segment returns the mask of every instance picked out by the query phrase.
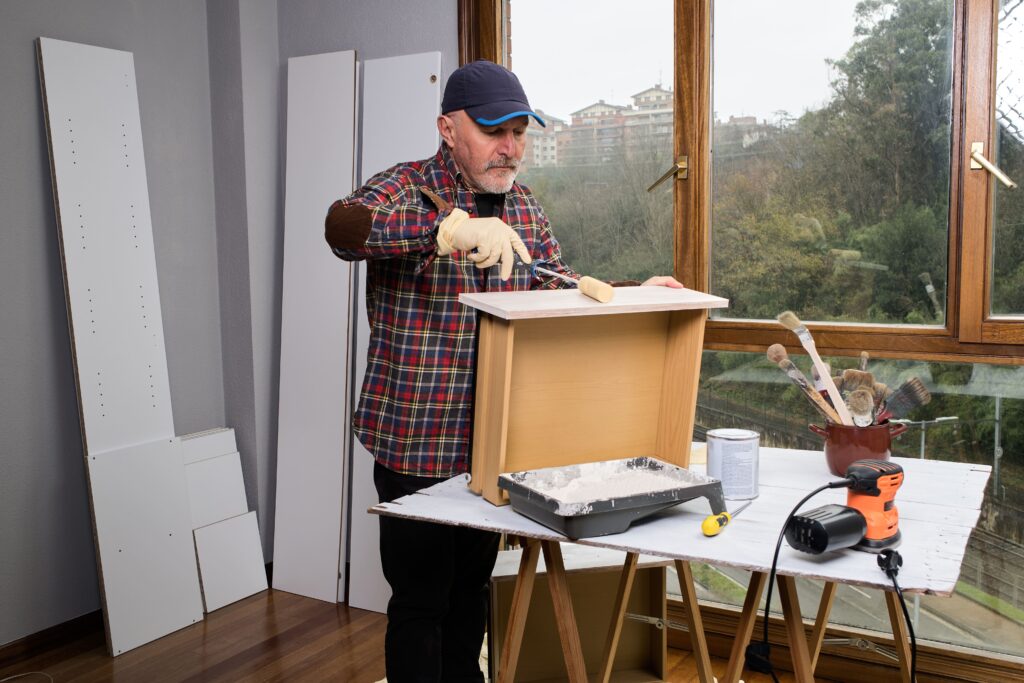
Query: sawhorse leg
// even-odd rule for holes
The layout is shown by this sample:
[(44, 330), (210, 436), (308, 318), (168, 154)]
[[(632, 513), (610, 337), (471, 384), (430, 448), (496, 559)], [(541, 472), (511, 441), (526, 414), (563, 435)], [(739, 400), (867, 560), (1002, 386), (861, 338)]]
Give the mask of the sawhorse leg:
[(747, 646), (750, 642), (756, 621), (759, 603), (769, 576), (763, 572), (752, 572), (729, 659), (728, 669), (722, 683), (738, 683), (741, 677), (745, 662), (745, 653)]
[(537, 562), (540, 550), (540, 542), (533, 539), (526, 539), (522, 551), (520, 565), (514, 589), (505, 638), (501, 653), (498, 677), (498, 683), (511, 683), (514, 679), (535, 577)]
[[(696, 660), (700, 683), (713, 683), (717, 680), (713, 675), (702, 621), (690, 566), (688, 562), (676, 560), (675, 564), (678, 576), (690, 634), (692, 651)], [(634, 576), (638, 557), (636, 553), (627, 553), (620, 580), (620, 584), (607, 640), (604, 658), (598, 681), (604, 683), (609, 681)]]
[(811, 661), (796, 589), (795, 579), (790, 576), (777, 576), (780, 600), (782, 604), (784, 620), (789, 642), (791, 656), (794, 668), (794, 675), (798, 683), (814, 683), (813, 668)]
[(627, 552), (621, 575), (610, 627), (606, 642), (604, 658), (598, 679), (599, 683), (608, 683), (610, 679), (620, 635), (632, 586), (636, 573), (638, 558), (638, 553)]
[(548, 586), (551, 590), (551, 602), (555, 609), (555, 621), (561, 641), (569, 683), (587, 683), (587, 668), (583, 658), (583, 648), (580, 644), (580, 634), (575, 623), (568, 583), (565, 579), (565, 565), (562, 561), (562, 550), (557, 541), (539, 541), (530, 538), (523, 549), (512, 597), (512, 605), (505, 643), (502, 647), (501, 667), (498, 673), (498, 683), (512, 683), (519, 660), (519, 650), (522, 645), (522, 635), (526, 625), (526, 614), (529, 610), (529, 598), (534, 592), (534, 581), (537, 577), (537, 559), (539, 551), (544, 550), (544, 561), (548, 574)]
[[(837, 586), (834, 582), (825, 582), (809, 647), (804, 633), (794, 581), (791, 577), (778, 576), (781, 600), (792, 652), (797, 680), (813, 680), (813, 674), (820, 652)], [(769, 576), (762, 572), (752, 572), (729, 660), (729, 666), (722, 683), (737, 683), (741, 678), (745, 662), (745, 651), (751, 640), (756, 621), (759, 603)]]
[(699, 679), (703, 683), (714, 683), (715, 679), (711, 666), (703, 624), (693, 580), (692, 572), (689, 562), (676, 559), (675, 564), (678, 577), (690, 635), (692, 651), (696, 661)]
[(910, 665), (911, 661), (911, 654), (908, 640), (909, 635), (900, 604), (898, 595), (893, 591), (884, 591), (885, 597), (890, 619), (894, 641), (894, 645), (899, 659), (901, 679), (904, 683), (910, 683), (911, 679)]
[(836, 594), (837, 586), (835, 582), (826, 581), (824, 584), (810, 644), (810, 663), (811, 673), (815, 670), (828, 624), (829, 615)]
[(555, 541), (541, 541), (546, 567), (548, 583), (551, 594), (556, 622), (562, 646), (569, 683), (587, 683), (587, 674), (578, 631), (574, 615), (559, 542)]
[(548, 583), (570, 683), (587, 683), (587, 676), (578, 632), (574, 616), (559, 543), (555, 541), (528, 539), (524, 548), (514, 590), (507, 630), (507, 636), (502, 649), (498, 683), (513, 683), (536, 573), (536, 568), (539, 550), (544, 553)]

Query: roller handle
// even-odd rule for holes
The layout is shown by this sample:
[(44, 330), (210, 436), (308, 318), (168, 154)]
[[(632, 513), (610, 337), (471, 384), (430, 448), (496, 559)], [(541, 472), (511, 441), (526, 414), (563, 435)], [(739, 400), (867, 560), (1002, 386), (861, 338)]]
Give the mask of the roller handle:
[(582, 276), (578, 281), (578, 289), (585, 295), (601, 303), (608, 303), (614, 296), (614, 288), (609, 284), (589, 276)]

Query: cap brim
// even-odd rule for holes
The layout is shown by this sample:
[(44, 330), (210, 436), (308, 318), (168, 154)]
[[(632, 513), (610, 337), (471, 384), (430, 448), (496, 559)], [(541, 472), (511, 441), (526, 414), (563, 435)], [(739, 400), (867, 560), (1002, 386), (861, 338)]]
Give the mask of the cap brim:
[[(506, 113), (492, 104), (488, 105), (483, 105), (475, 107), (467, 107), (466, 111), (472, 119), (480, 125), (495, 126), (517, 117), (528, 116), (534, 118), (540, 126), (546, 127), (545, 121), (533, 111), (529, 109), (515, 109)], [(521, 107), (523, 103), (515, 103)]]

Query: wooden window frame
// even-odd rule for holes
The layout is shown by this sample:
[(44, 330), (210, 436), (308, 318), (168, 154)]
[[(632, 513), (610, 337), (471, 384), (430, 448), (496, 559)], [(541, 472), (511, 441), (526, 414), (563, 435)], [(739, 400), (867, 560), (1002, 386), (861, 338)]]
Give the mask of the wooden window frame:
[[(986, 172), (969, 172), (968, 140), (986, 140), (986, 150), (993, 146), (995, 20), (999, 0), (957, 0), (955, 19), (950, 195), (946, 325), (921, 326), (809, 323), (822, 355), (856, 356), (864, 349), (878, 357), (950, 362), (975, 362), (1024, 365), (1024, 323), (988, 316), (991, 275), (991, 195), (994, 179)], [(710, 116), (687, 116), (689, 112), (710, 112), (711, 0), (674, 0), (676, 42), (675, 105), (678, 114), (674, 135), (675, 153), (689, 156), (689, 179), (675, 181), (675, 217), (674, 264), (676, 276), (690, 288), (708, 291), (710, 247)], [(460, 64), (479, 59), (504, 62), (503, 9), (508, 0), (458, 0)], [(921, 645), (923, 668), (1007, 681), (1023, 671), (1018, 658), (1005, 658), (997, 653), (954, 646), (935, 648)], [(761, 353), (772, 343), (787, 344), (796, 351), (791, 334), (773, 322), (752, 320), (707, 320), (704, 349)], [(715, 655), (727, 655), (739, 616), (738, 608), (701, 605), (712, 646), (721, 641)], [(875, 680), (879, 673), (887, 674), (894, 666), (867, 654), (851, 652), (848, 658), (835, 660), (835, 671), (848, 671), (851, 659), (861, 664), (859, 680)], [(849, 635), (850, 629), (829, 625), (829, 635)], [(681, 602), (669, 600), (670, 614), (681, 609)], [(781, 631), (781, 623), (774, 615), (770, 620), (774, 631)], [(670, 639), (671, 646), (687, 648), (679, 639)], [(826, 668), (832, 656), (825, 653), (822, 658)]]
[(993, 222), (991, 217), (996, 179), (986, 170), (969, 168), (969, 151), (972, 142), (983, 142), (986, 156), (995, 148), (998, 131), (994, 124), (995, 90), (995, 59), (997, 32), (998, 0), (964, 0), (970, 28), (970, 39), (967, 44), (964, 63), (965, 95), (962, 105), (966, 113), (963, 140), (967, 152), (961, 166), (964, 175), (962, 281), (960, 292), (960, 340), (992, 344), (1024, 344), (1024, 316), (991, 316)]
[[(986, 171), (969, 171), (968, 140), (986, 140), (986, 150), (993, 144), (994, 71), (993, 67), (994, 33), (999, 0), (964, 0), (956, 2), (953, 85), (949, 227), (945, 325), (920, 326), (809, 322), (821, 354), (831, 356), (856, 356), (864, 349), (879, 358), (1024, 365), (1024, 320), (988, 317), (991, 276), (991, 193), (995, 180)], [(689, 156), (689, 177), (674, 181), (675, 246), (674, 260), (676, 276), (690, 288), (709, 291), (711, 147), (710, 138), (711, 0), (675, 0), (676, 45), (675, 104), (678, 113), (675, 131), (675, 154)], [(503, 7), (508, 0), (458, 0), (460, 63), (481, 59), (504, 61)], [(762, 353), (773, 342), (800, 351), (791, 334), (773, 321), (734, 319), (708, 319), (705, 336), (705, 349)]]

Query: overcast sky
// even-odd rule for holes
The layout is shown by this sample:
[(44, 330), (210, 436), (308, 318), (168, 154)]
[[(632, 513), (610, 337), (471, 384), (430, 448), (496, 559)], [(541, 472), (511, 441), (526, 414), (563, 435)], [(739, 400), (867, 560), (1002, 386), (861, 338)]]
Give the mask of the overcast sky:
[[(571, 113), (599, 100), (622, 105), (631, 104), (630, 96), (659, 83), (670, 89), (673, 83), (673, 0), (512, 0), (512, 67), (522, 82), (532, 105), (568, 121)], [(719, 119), (745, 115), (771, 119), (782, 109), (796, 116), (829, 100), (831, 74), (824, 59), (841, 57), (853, 42), (853, 10), (858, 0), (719, 0), (715, 1), (713, 105)]]

